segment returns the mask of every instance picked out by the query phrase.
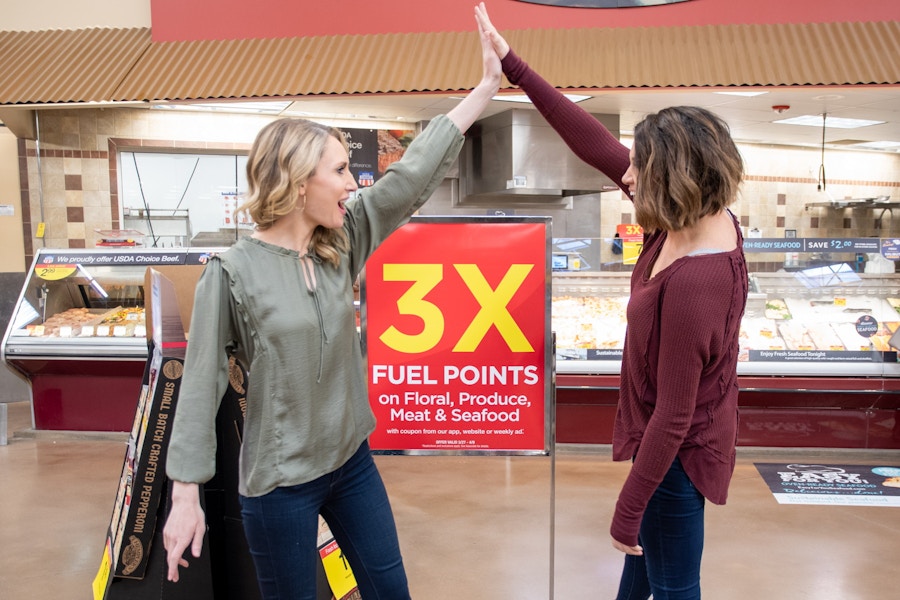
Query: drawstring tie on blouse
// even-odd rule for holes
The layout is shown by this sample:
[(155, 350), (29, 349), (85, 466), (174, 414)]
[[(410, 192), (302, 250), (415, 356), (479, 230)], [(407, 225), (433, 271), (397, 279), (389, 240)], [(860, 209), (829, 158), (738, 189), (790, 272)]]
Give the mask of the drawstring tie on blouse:
[(320, 354), (317, 378), (316, 382), (320, 384), (322, 375), (325, 349), (325, 345), (328, 340), (319, 299), (317, 292), (317, 287), (315, 275), (315, 266), (321, 264), (322, 260), (315, 254), (309, 252), (299, 257), (308, 293), (312, 295), (314, 300), (316, 312), (321, 334), (320, 337)]

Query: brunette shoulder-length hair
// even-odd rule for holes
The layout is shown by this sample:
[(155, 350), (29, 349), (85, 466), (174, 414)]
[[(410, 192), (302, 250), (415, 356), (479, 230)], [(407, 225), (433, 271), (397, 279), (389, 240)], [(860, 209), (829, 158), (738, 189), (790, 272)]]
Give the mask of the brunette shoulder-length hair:
[[(279, 219), (297, 209), (299, 189), (314, 173), (315, 169), (323, 155), (329, 136), (337, 139), (347, 148), (346, 142), (340, 130), (303, 119), (283, 118), (266, 125), (258, 134), (251, 148), (246, 166), (247, 186), (245, 201), (237, 210), (248, 213), (259, 230), (267, 230)], [(346, 234), (342, 228), (330, 229), (320, 226), (314, 231), (309, 251), (337, 267), (340, 263), (340, 254), (350, 249)]]
[(708, 110), (698, 107), (680, 106), (667, 108), (648, 116), (635, 127), (633, 151), (636, 174), (636, 186), (634, 200), (636, 221), (647, 231), (663, 230), (677, 231), (695, 224), (704, 216), (717, 213), (735, 201), (744, 172), (743, 160), (731, 136), (728, 124)]

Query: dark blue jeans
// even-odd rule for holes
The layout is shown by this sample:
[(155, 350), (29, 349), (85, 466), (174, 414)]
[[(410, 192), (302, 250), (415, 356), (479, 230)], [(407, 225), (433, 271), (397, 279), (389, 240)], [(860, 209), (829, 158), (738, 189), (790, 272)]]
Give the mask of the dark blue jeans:
[(352, 570), (362, 597), (367, 600), (407, 600), (409, 596), (407, 579), (402, 560), (395, 524), (386, 491), (371, 455), (368, 444), (364, 443), (352, 458), (337, 470), (308, 483), (277, 489), (261, 497), (241, 497), (243, 525), (256, 569), (263, 600), (316, 600), (316, 562), (319, 558), (317, 548), (318, 514), (324, 517)]
[(704, 515), (705, 499), (696, 489), (684, 471), (677, 457), (649, 502), (640, 527), (639, 543), (643, 548), (643, 556), (626, 555), (625, 564), (616, 600), (647, 600), (652, 595), (654, 600), (697, 600), (701, 599), (700, 584), (700, 568), (704, 537)]

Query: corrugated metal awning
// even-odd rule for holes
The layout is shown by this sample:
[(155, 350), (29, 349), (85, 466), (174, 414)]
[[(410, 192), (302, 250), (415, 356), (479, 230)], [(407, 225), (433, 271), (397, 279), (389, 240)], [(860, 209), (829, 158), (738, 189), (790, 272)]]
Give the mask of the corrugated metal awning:
[(342, 94), (384, 92), (439, 91), (466, 89), (476, 84), (480, 75), (480, 57), (473, 53), (478, 38), (472, 33), (442, 33), (438, 34), (402, 34), (189, 42), (169, 42), (153, 44), (146, 55), (124, 80), (116, 93), (116, 100), (141, 99), (174, 100), (261, 97), (285, 97), (315, 94)]
[(145, 28), (92, 28), (73, 30), (51, 30), (32, 32), (0, 31), (0, 104), (5, 105), (44, 103), (60, 103), (106, 101), (114, 97), (114, 93), (151, 43), (150, 30)]
[[(91, 29), (70, 31), (0, 32), (0, 61), (13, 67), (0, 74), (0, 105), (84, 102), (176, 101), (303, 96), (329, 94), (452, 92), (471, 88), (480, 78), (480, 51), (475, 32), (460, 32), (185, 42), (151, 42), (149, 29)], [(691, 27), (506, 31), (511, 46), (558, 88), (662, 88), (740, 86), (900, 85), (900, 21), (886, 22), (695, 26)]]
[(900, 82), (900, 22), (856, 23), (741, 25), (718, 25), (689, 27), (513, 32), (508, 35), (509, 42), (539, 73), (550, 74), (549, 80), (561, 88), (658, 88), (679, 87), (891, 84)]

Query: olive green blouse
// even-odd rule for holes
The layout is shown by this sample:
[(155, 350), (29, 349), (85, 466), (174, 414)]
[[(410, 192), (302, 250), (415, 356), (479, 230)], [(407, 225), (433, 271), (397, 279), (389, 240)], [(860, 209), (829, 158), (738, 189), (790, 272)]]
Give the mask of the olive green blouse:
[(215, 475), (216, 434), (215, 416), (228, 384), (228, 358), (232, 353), (250, 370), (239, 472), (239, 492), (245, 496), (260, 496), (278, 487), (304, 483), (337, 469), (356, 452), (376, 426), (368, 401), (366, 375), (356, 324), (352, 285), (370, 255), (385, 238), (429, 198), (457, 156), (464, 138), (447, 116), (436, 117), (410, 145), (402, 159), (390, 166), (382, 178), (349, 201), (343, 227), (352, 246), (337, 268), (314, 257), (315, 289), (307, 287), (298, 252), (246, 237), (207, 264), (196, 288), (185, 367), (177, 404), (166, 463), (167, 476), (176, 481), (204, 483)]

